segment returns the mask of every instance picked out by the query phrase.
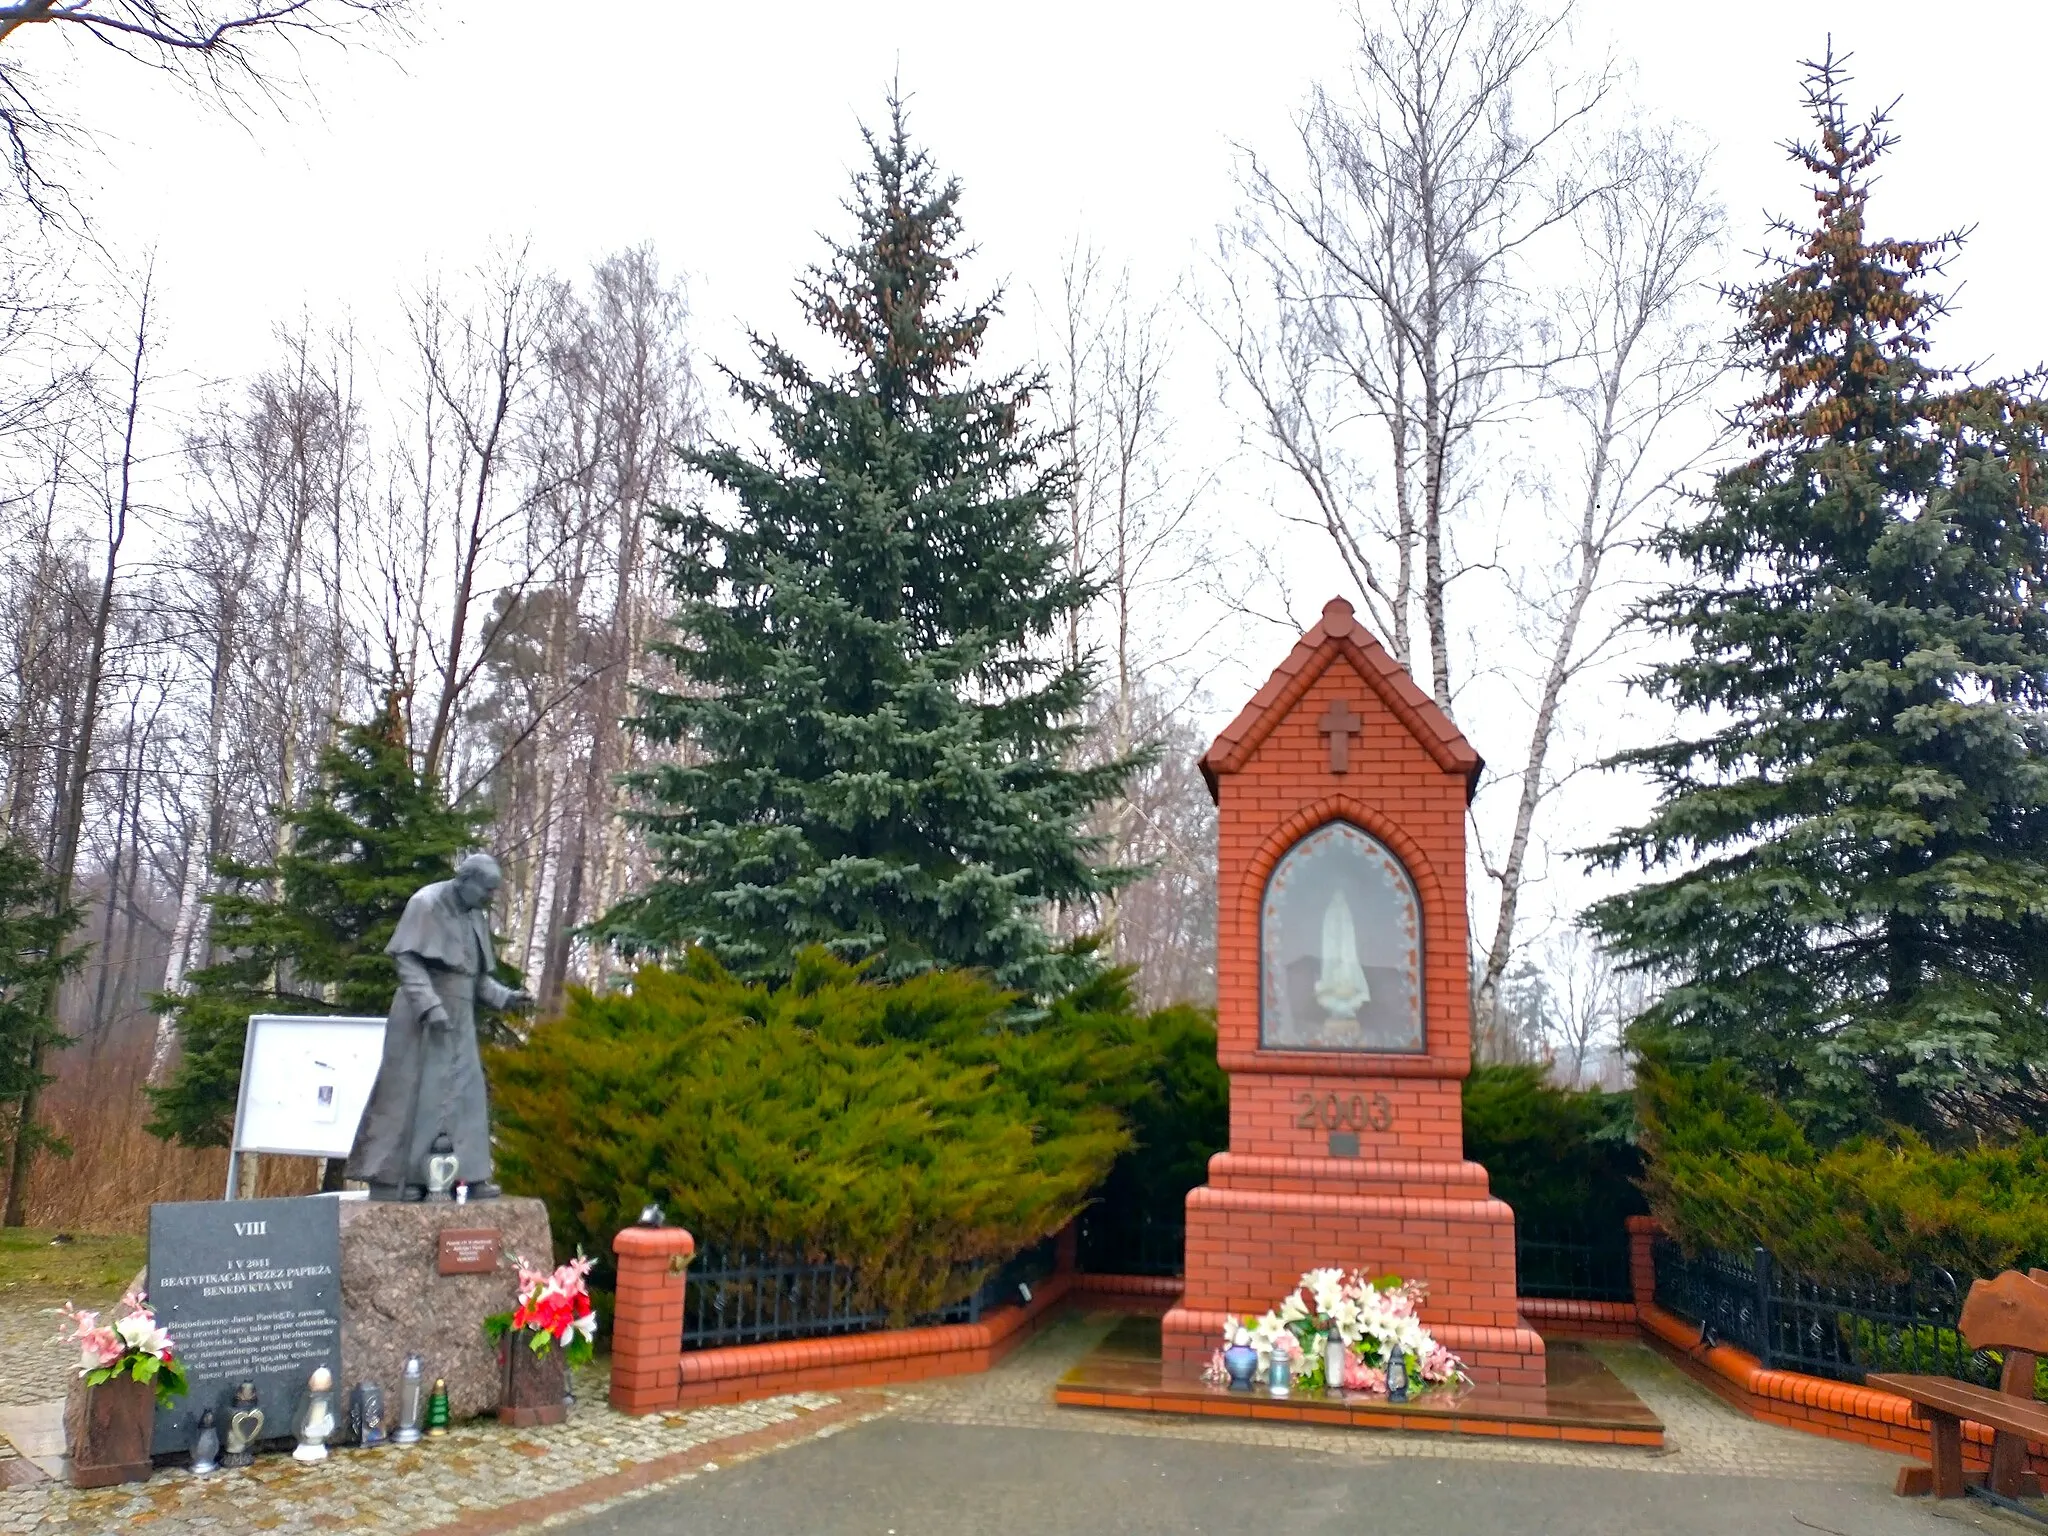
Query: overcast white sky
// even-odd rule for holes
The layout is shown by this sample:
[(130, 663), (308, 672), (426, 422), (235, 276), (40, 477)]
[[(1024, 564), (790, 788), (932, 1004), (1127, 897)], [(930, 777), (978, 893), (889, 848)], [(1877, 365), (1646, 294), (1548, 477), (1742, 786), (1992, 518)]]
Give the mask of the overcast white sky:
[[(567, 8), (555, 0), (465, 0), (424, 10), (422, 42), (395, 55), (308, 53), (320, 110), (239, 125), (211, 116), (92, 48), (79, 54), (67, 100), (102, 133), (89, 202), (102, 236), (122, 252), (157, 249), (170, 361), (200, 377), (230, 377), (268, 361), (272, 325), (298, 312), (352, 313), (368, 337), (393, 339), (393, 294), (435, 265), (462, 268), (496, 242), (530, 239), (540, 260), (567, 270), (644, 238), (690, 280), (701, 345), (717, 358), (743, 362), (742, 326), (795, 333), (791, 277), (817, 254), (816, 232), (844, 228), (837, 204), (859, 152), (856, 122), (878, 120), (887, 82), (900, 72), (918, 134), (965, 183), (967, 226), (983, 252), (978, 281), (1008, 284), (1019, 326), (1077, 233), (1159, 286), (1193, 265), (1232, 205), (1232, 143), (1279, 150), (1309, 83), (1339, 70), (1355, 32), (1335, 0), (1265, 0), (1260, 6), (1051, 0), (1023, 8), (934, 3), (671, 4), (640, 0)], [(1633, 65), (1637, 98), (1704, 131), (1738, 247), (1730, 276), (1746, 277), (1767, 209), (1802, 218), (1809, 209), (1778, 141), (1804, 131), (1796, 61), (1826, 46), (1853, 53), (1860, 100), (1899, 102), (1900, 145), (1874, 214), (1880, 230), (1915, 235), (1973, 223), (1977, 232), (1956, 274), (1967, 280), (1944, 350), (2008, 370), (2048, 357), (2039, 278), (2048, 214), (2036, 189), (2039, 63), (2048, 40), (2048, 6), (1956, 0), (1931, 17), (1924, 3), (1735, 0), (1682, 4), (1581, 0), (1573, 46), (1588, 59), (1608, 49)], [(1210, 725), (1220, 724), (1286, 648), (1269, 635), (1215, 680)], [(29, 28), (8, 48), (59, 52), (42, 28)], [(1310, 614), (1329, 593), (1301, 591), (1295, 606)], [(1259, 512), (1218, 507), (1223, 523)], [(1485, 752), (1486, 722), (1465, 722)]]
[[(860, 118), (874, 119), (892, 73), (913, 93), (916, 128), (967, 184), (967, 213), (990, 277), (1042, 282), (1076, 231), (1162, 278), (1180, 270), (1231, 205), (1231, 143), (1276, 147), (1309, 83), (1341, 63), (1352, 29), (1334, 0), (1265, 0), (1260, 6), (1056, 0), (1018, 9), (941, 3), (700, 5), (634, 0), (577, 9), (531, 0), (469, 0), (425, 9), (426, 38), (394, 59), (308, 52), (322, 112), (240, 128), (210, 119), (90, 49), (75, 74), (74, 100), (106, 133), (93, 206), (103, 231), (124, 247), (158, 246), (178, 353), (195, 368), (227, 374), (263, 357), (272, 320), (301, 306), (348, 305), (374, 320), (393, 289), (432, 262), (466, 263), (490, 240), (532, 236), (541, 255), (565, 266), (645, 238), (694, 279), (707, 344), (728, 353), (736, 322), (790, 329), (789, 279), (835, 218)], [(2030, 187), (2038, 133), (2036, 69), (2048, 34), (2048, 7), (1958, 0), (1932, 26), (1925, 5), (1766, 0), (1667, 5), (1581, 0), (1577, 46), (1634, 61), (1640, 98), (1699, 126), (1718, 145), (1718, 179), (1738, 233), (1751, 238), (1765, 208), (1804, 213), (1776, 141), (1800, 129), (1795, 59), (1819, 51), (1832, 27), (1870, 100), (1900, 96), (1901, 144), (1879, 213), (1903, 231), (1976, 223), (1964, 305), (1950, 334), (1966, 349), (2009, 365), (2048, 354), (2033, 284), (2047, 212)], [(8, 46), (50, 47), (33, 27)]]

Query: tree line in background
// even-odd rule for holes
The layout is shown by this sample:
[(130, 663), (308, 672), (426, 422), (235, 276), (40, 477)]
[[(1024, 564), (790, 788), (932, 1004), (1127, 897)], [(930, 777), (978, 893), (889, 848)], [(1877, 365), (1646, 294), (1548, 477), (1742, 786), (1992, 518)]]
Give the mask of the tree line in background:
[[(381, 1009), (382, 938), (408, 891), (477, 839), (504, 862), (503, 955), (540, 994), (544, 1020), (494, 1055), (514, 1163), (598, 1233), (619, 1189), (721, 1191), (735, 1235), (775, 1242), (748, 1140), (712, 1144), (675, 1106), (724, 1102), (669, 1047), (700, 1034), (758, 1082), (816, 1080), (875, 1120), (762, 1116), (818, 1152), (923, 1173), (965, 1247), (903, 1256), (868, 1219), (906, 1192), (886, 1176), (833, 1216), (838, 1243), (905, 1278), (892, 1309), (933, 1304), (994, 1255), (970, 1147), (1005, 1148), (1037, 1201), (994, 1244), (1014, 1247), (1098, 1187), (1129, 1210), (1173, 1205), (1219, 1133), (1223, 1088), (1196, 1004), (1214, 996), (1214, 817), (1195, 770), (1203, 664), (1186, 616), (1197, 598), (1242, 627), (1292, 622), (1275, 524), (1304, 523), (1339, 559), (1379, 631), (1495, 764), (1474, 806), (1474, 1049), (1579, 1086), (1643, 1066), (1637, 1114), (1547, 1091), (1533, 1070), (1477, 1079), (1467, 1102), (1536, 1209), (1647, 1198), (1690, 1241), (1769, 1242), (1793, 1219), (1843, 1264), (2048, 1253), (2031, 1196), (1978, 1220), (1955, 1191), (2023, 1186), (2038, 1161), (2045, 646), (2038, 383), (1959, 380), (1927, 364), (1945, 243), (1872, 237), (1867, 192), (1889, 131), (1848, 118), (1837, 60), (1812, 69), (1818, 219), (1735, 305), (1733, 355), (1707, 309), (1723, 225), (1683, 131), (1629, 108), (1610, 69), (1556, 79), (1563, 18), (1506, 0), (1399, 0), (1361, 18), (1350, 81), (1310, 97), (1293, 161), (1243, 160), (1243, 207), (1188, 296), (1153, 296), (1078, 243), (1042, 307), (1037, 365), (990, 362), (996, 299), (960, 300), (960, 196), (891, 114), (854, 186), (855, 232), (799, 284), (809, 345), (755, 341), (757, 371), (724, 375), (749, 420), (728, 428), (704, 393), (683, 289), (641, 248), (565, 279), (512, 250), (405, 297), (405, 345), (384, 350), (306, 321), (281, 331), (273, 367), (174, 410), (146, 274), (109, 306), (4, 331), (17, 406), (5, 416), (4, 687), (0, 1092), (12, 1106), (8, 1221), (23, 1218), (34, 1155), (70, 1125), (39, 1102), (56, 1065), (189, 1147), (221, 1144), (250, 1010)], [(1562, 807), (1620, 729), (1586, 715), (1629, 669), (1684, 728), (1606, 762), (1644, 776), (1657, 805), (1593, 853), (1625, 886), (1578, 922), (1537, 905)], [(545, 1165), (578, 1121), (563, 1084), (660, 1068), (678, 1091), (640, 1104), (616, 1155), (585, 1149), (602, 1194)], [(1237, 455), (1191, 451), (1170, 385), (1194, 338), (1209, 347), (1244, 435)], [(1762, 391), (1731, 420), (1750, 453), (1708, 480), (1714, 388), (1732, 361)], [(1032, 1051), (1116, 1078), (1067, 1097), (1017, 1064)], [(1255, 459), (1277, 517), (1249, 527), (1221, 508)], [(1018, 1091), (972, 1112), (956, 1092), (978, 1072)], [(1073, 1131), (1026, 1155), (1032, 1117), (1058, 1113)], [(966, 993), (924, 979), (963, 967), (985, 973)], [(934, 1084), (922, 1111), (888, 1085)]]

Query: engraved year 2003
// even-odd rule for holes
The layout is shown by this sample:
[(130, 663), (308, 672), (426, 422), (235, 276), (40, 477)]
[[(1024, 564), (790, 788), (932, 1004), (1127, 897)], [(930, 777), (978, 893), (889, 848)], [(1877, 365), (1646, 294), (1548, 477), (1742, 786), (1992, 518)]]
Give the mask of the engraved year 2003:
[(1300, 1128), (1384, 1132), (1391, 1129), (1393, 1121), (1392, 1104), (1384, 1093), (1350, 1095), (1348, 1099), (1333, 1093), (1319, 1094), (1303, 1089), (1295, 1095), (1301, 1107), (1295, 1124)]

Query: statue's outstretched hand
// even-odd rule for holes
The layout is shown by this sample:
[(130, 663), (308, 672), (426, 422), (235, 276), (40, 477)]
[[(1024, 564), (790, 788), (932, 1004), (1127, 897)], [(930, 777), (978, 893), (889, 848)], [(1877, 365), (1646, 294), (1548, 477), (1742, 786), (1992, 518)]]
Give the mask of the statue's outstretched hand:
[(524, 989), (514, 989), (507, 995), (504, 1005), (506, 1010), (522, 1013), (530, 1012), (534, 1009), (536, 1000), (533, 994)]

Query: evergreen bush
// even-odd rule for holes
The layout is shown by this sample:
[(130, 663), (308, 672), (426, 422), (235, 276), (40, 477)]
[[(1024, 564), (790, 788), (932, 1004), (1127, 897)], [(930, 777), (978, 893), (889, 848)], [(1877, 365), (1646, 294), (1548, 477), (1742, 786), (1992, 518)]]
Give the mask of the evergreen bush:
[(1487, 1168), (1493, 1193), (1511, 1205), (1523, 1233), (1580, 1230), (1602, 1235), (1618, 1232), (1627, 1216), (1648, 1209), (1636, 1182), (1642, 1174), (1642, 1158), (1633, 1140), (1634, 1110), (1629, 1093), (1564, 1089), (1549, 1081), (1542, 1067), (1530, 1065), (1483, 1065), (1474, 1067), (1463, 1088), (1465, 1156)]
[(1960, 1275), (1989, 1276), (2009, 1268), (2048, 1264), (2048, 1136), (2024, 1134), (2006, 1144), (1940, 1150), (1906, 1129), (1818, 1147), (1787, 1108), (1760, 1092), (1731, 1061), (1698, 1065), (1648, 1059), (1638, 1067), (1638, 1089), (1650, 1207), (1668, 1231), (1688, 1248), (1744, 1252), (1759, 1244), (1794, 1270), (1817, 1276), (1903, 1280), (1923, 1266), (1943, 1266)]
[(547, 1200), (558, 1243), (599, 1254), (648, 1201), (704, 1241), (780, 1251), (849, 1265), (860, 1279), (859, 1304), (902, 1319), (930, 1313), (974, 1291), (988, 1269), (1072, 1221), (1131, 1140), (1123, 1115), (1147, 1082), (1149, 1021), (1132, 1013), (1126, 977), (1109, 971), (1048, 1005), (1028, 1028), (1018, 1024), (1017, 997), (976, 972), (936, 971), (880, 983), (816, 946), (798, 953), (786, 983), (746, 982), (697, 949), (679, 969), (641, 968), (628, 987), (602, 995), (575, 989), (563, 1016), (541, 1023), (523, 1046), (488, 1051), (500, 1175), (510, 1189)]
[(1206, 1182), (1208, 1159), (1229, 1142), (1228, 1078), (1218, 1063), (1215, 1020), (1209, 1011), (1182, 1005), (1162, 1009), (1140, 1021), (1139, 1042), (1145, 1054), (1137, 1094), (1128, 1111), (1133, 1141), (1099, 1189), (1084, 1224), (1084, 1258), (1091, 1267), (1114, 1272), (1180, 1272), (1180, 1253), (1166, 1244), (1184, 1223), (1186, 1192)]

